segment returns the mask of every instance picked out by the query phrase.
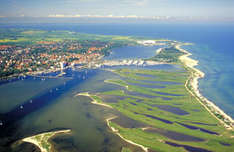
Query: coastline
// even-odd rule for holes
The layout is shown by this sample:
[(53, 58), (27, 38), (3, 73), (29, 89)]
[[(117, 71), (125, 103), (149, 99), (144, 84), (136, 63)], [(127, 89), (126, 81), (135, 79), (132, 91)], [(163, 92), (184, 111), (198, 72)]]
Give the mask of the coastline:
[[(40, 71), (28, 72), (16, 74), (10, 75), (6, 77), (2, 77), (0, 78), (1, 82), (3, 80), (8, 80), (13, 79), (19, 77), (34, 76), (43, 77), (45, 76), (37, 76), (40, 74), (47, 74), (49, 73), (61, 71), (61, 69), (59, 68), (55, 69), (49, 69)], [(50, 77), (45, 77), (48, 78), (55, 78), (60, 76), (59, 74), (58, 76)], [(65, 67), (68, 68), (70, 67)]]
[(233, 130), (234, 124), (234, 123), (233, 119), (217, 106), (211, 101), (210, 101), (201, 94), (199, 90), (199, 85), (198, 80), (201, 78), (205, 77), (205, 74), (201, 71), (194, 67), (198, 65), (198, 61), (190, 58), (189, 56), (193, 55), (192, 54), (185, 50), (180, 47), (188, 44), (178, 44), (174, 47), (185, 54), (179, 57), (179, 59), (184, 65), (184, 66), (188, 68), (191, 73), (191, 74), (185, 84), (186, 89), (188, 90), (191, 95), (195, 97), (208, 112), (213, 116), (221, 123), (223, 124), (226, 129)]
[(51, 144), (48, 140), (52, 137), (58, 134), (65, 133), (69, 133), (72, 131), (69, 129), (65, 130), (62, 130), (49, 132), (43, 133), (22, 139), (23, 142), (26, 142), (31, 143), (37, 146), (41, 151), (42, 152), (51, 152), (52, 145)]

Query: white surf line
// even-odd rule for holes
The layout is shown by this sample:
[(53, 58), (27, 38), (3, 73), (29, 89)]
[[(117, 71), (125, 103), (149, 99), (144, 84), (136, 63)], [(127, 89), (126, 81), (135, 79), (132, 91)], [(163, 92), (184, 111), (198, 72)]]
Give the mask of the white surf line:
[[(188, 57), (192, 55), (192, 54), (185, 50), (179, 47), (183, 45), (184, 44), (179, 44), (175, 46), (176, 48), (177, 49), (186, 54), (179, 57), (180, 61), (184, 63), (184, 65), (192, 70), (191, 75), (187, 81), (186, 80), (185, 86), (189, 93), (197, 99), (206, 110), (220, 122), (224, 125), (225, 128), (229, 129), (233, 129), (234, 123), (233, 119), (229, 116), (222, 110), (212, 102), (210, 101), (201, 94), (199, 90), (198, 79), (202, 78), (206, 75), (204, 73), (194, 67), (197, 65), (198, 65), (198, 61), (190, 58)], [(216, 116), (215, 114), (217, 114), (221, 115), (224, 119), (224, 120), (221, 119)], [(192, 91), (187, 87), (188, 85), (189, 82), (191, 87), (192, 87)], [(226, 122), (230, 122), (230, 125), (226, 123)]]
[(144, 152), (148, 152), (148, 148), (142, 145), (136, 143), (123, 137), (119, 132), (118, 130), (113, 127), (110, 126), (110, 121), (118, 117), (116, 116), (112, 116), (114, 117), (107, 118), (106, 121), (109, 128), (117, 135), (122, 139), (127, 142), (133, 145), (140, 147)]

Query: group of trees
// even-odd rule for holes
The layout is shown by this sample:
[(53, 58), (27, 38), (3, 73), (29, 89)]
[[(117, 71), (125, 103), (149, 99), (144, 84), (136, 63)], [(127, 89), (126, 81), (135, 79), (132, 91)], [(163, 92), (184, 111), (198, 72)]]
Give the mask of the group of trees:
[(180, 61), (179, 60), (178, 57), (184, 54), (185, 53), (183, 53), (175, 48), (173, 45), (172, 47), (166, 48), (163, 49), (160, 53), (149, 59), (150, 60), (162, 62), (172, 63), (176, 63)]

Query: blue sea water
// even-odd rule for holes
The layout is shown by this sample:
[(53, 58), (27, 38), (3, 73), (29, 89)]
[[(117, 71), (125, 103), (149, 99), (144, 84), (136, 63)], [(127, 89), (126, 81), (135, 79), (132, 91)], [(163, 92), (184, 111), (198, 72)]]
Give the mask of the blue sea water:
[[(127, 24), (128, 23), (114, 24), (109, 23), (107, 24), (102, 24), (97, 24), (29, 24), (22, 26), (25, 28), (35, 28), (47, 30), (70, 30), (78, 32), (97, 34), (113, 35), (117, 35), (140, 36), (152, 38), (164, 38), (168, 39), (194, 43), (194, 45), (185, 47), (189, 51), (193, 54), (192, 58), (199, 60), (199, 64), (198, 68), (202, 70), (206, 74), (205, 78), (199, 81), (199, 88), (204, 96), (211, 100), (228, 114), (234, 118), (234, 75), (233, 77), (234, 69), (234, 24), (200, 24), (196, 23), (192, 24), (179, 24), (159, 23), (139, 24), (135, 23)], [(0, 27), (18, 27), (23, 25), (0, 25)]]

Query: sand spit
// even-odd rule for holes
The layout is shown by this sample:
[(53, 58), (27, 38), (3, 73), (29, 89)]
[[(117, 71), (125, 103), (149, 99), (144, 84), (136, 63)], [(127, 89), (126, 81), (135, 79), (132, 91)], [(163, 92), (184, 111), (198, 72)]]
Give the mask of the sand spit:
[(74, 96), (86, 96), (92, 99), (92, 102), (90, 103), (102, 106), (109, 108), (112, 108), (113, 110), (113, 107), (107, 104), (98, 102), (98, 101), (91, 96), (88, 92), (82, 92), (84, 93), (79, 93), (76, 95)]
[(123, 137), (118, 131), (118, 130), (113, 127), (110, 126), (111, 119), (112, 120), (116, 118), (118, 117), (116, 116), (112, 116), (114, 117), (107, 118), (106, 121), (109, 128), (117, 135), (122, 139), (127, 142), (133, 145), (140, 147), (144, 152), (148, 152), (148, 148), (142, 145), (136, 143)]
[[(175, 46), (176, 48), (177, 49), (185, 54), (179, 57), (180, 61), (191, 71), (191, 75), (187, 81), (186, 80), (185, 86), (188, 91), (204, 106), (207, 111), (223, 124), (227, 129), (233, 129), (234, 125), (234, 122), (232, 118), (225, 113), (217, 106), (212, 102), (207, 99), (201, 94), (199, 90), (198, 81), (199, 79), (204, 77), (205, 75), (204, 73), (194, 67), (198, 65), (198, 61), (190, 58), (188, 57), (192, 55), (192, 54), (185, 50), (180, 47), (183, 45), (187, 45), (185, 44), (179, 44)], [(221, 118), (216, 117), (218, 116), (221, 116)]]
[(48, 140), (52, 137), (58, 134), (65, 133), (69, 133), (72, 131), (69, 129), (65, 130), (55, 131), (43, 133), (29, 137), (22, 139), (23, 142), (26, 142), (31, 143), (37, 146), (41, 151), (42, 152), (51, 152), (52, 147), (51, 142), (50, 144)]
[(164, 64), (168, 64), (164, 62), (151, 61), (151, 60), (146, 61), (142, 59), (126, 59), (122, 60), (104, 60), (102, 64), (96, 66), (100, 67), (104, 65), (105, 66), (111, 66), (109, 67), (116, 66), (150, 66)]

